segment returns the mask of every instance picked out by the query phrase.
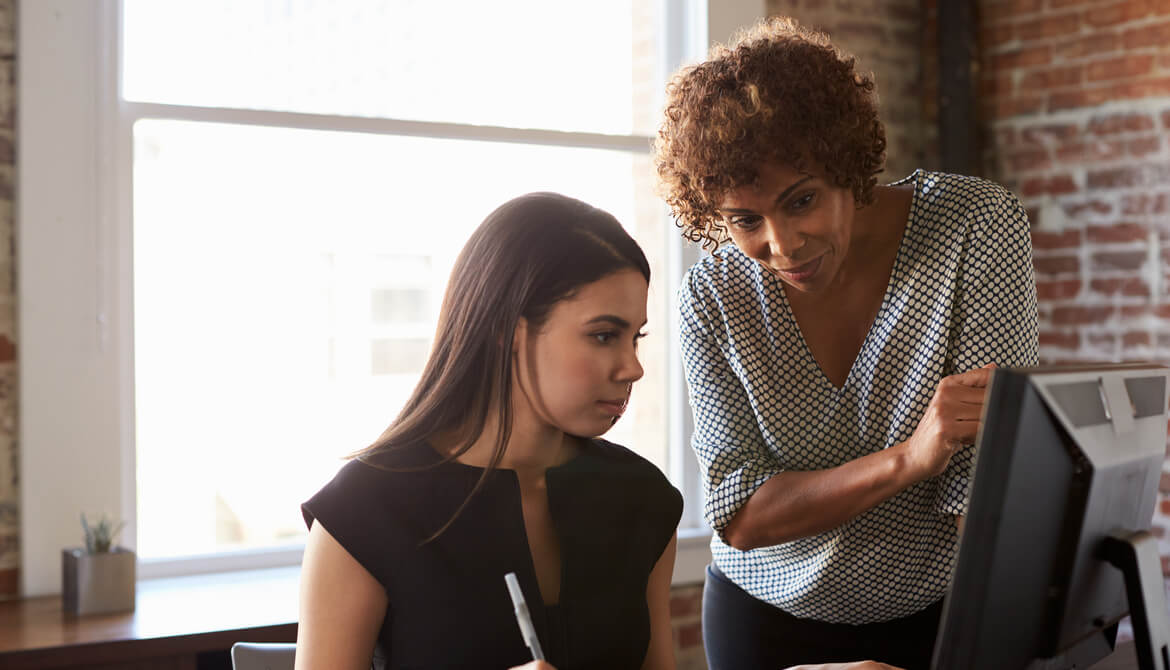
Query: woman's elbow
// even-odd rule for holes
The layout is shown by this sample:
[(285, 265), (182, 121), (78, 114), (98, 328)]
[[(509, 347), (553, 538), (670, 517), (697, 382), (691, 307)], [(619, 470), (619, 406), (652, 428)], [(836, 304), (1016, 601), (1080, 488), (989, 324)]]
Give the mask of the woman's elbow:
[(740, 551), (748, 551), (756, 548), (760, 545), (756, 542), (749, 529), (744, 527), (747, 525), (740, 522), (740, 518), (738, 515), (730, 521), (719, 533), (724, 543), (731, 547)]

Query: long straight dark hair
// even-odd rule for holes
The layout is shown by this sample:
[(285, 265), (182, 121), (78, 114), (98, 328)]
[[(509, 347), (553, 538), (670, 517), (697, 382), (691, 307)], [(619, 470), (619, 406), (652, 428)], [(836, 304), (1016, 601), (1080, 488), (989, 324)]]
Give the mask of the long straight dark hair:
[(519, 319), (525, 317), (530, 329), (539, 330), (555, 303), (572, 297), (579, 288), (625, 268), (639, 271), (649, 283), (650, 267), (640, 247), (611, 214), (575, 199), (553, 193), (531, 193), (508, 201), (492, 212), (473, 233), (454, 264), (443, 300), (434, 343), (418, 384), (395, 420), (373, 444), (354, 455), (365, 462), (375, 454), (423, 442), (438, 434), (455, 435), (457, 447), (435, 464), (449, 461), (466, 452), (485, 429), (491, 407), (496, 406), (498, 431), (492, 457), (471, 492), (447, 522), (426, 541), (436, 538), (452, 524), (503, 458), (512, 427), (512, 342)]

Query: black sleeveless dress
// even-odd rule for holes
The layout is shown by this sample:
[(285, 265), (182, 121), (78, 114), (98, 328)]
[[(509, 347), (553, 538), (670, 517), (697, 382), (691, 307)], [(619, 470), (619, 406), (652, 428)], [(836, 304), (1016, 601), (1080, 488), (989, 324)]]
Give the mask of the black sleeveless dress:
[[(301, 508), (308, 526), (316, 519), (384, 586), (390, 604), (378, 640), (388, 668), (506, 668), (533, 660), (521, 636), (504, 579), (506, 572), (516, 572), (548, 661), (560, 670), (640, 668), (649, 643), (649, 614), (645, 596), (649, 574), (675, 531), (683, 509), (681, 495), (652, 463), (620, 446), (595, 438), (571, 461), (546, 471), (550, 512), (560, 543), (562, 570), (559, 604), (546, 607), (541, 600), (522, 516), (518, 482), (513, 470), (494, 471), (464, 511), (444, 533), (427, 545), (421, 542), (448, 521), (482, 474), (482, 469), (452, 462), (417, 471), (400, 471), (436, 463), (439, 455), (425, 443), (376, 456), (369, 464), (352, 460)], [(398, 468), (392, 473), (374, 466)]]

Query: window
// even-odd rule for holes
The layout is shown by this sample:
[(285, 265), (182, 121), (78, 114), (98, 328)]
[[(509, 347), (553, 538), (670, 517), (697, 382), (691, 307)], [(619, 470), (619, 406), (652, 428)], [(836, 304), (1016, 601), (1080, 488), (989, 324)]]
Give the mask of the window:
[[(141, 0), (76, 3), (52, 0), (22, 10), (20, 201), (23, 539), (25, 594), (54, 591), (56, 552), (74, 542), (76, 513), (104, 509), (130, 519), (126, 539), (144, 559), (140, 576), (296, 562), (303, 526), (296, 507), (340, 466), (340, 457), (376, 438), (409, 392), (429, 342), (447, 274), (465, 237), (495, 205), (524, 192), (555, 189), (614, 212), (646, 249), (654, 269), (645, 378), (636, 388), (631, 410), (608, 437), (637, 449), (669, 472), (689, 498), (684, 527), (698, 526), (696, 472), (684, 440), (689, 413), (672, 342), (673, 296), (686, 254), (652, 189), (648, 147), (663, 77), (682, 59), (700, 53), (695, 7), (653, 0), (617, 0), (592, 4), (588, 12), (538, 0), (437, 5), (419, 0), (378, 0), (343, 4), (306, 0), (162, 4)], [(469, 56), (442, 59), (453, 45), (467, 48)], [(752, 2), (736, 26), (760, 14)]]

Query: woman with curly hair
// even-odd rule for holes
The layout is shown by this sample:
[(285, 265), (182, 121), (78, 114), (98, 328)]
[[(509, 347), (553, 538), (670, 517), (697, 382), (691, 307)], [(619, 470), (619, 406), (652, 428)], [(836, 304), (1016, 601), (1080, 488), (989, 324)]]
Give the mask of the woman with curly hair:
[(980, 179), (919, 170), (891, 184), (877, 184), (887, 148), (872, 75), (857, 70), (854, 58), (791, 19), (773, 18), (745, 32), (731, 46), (716, 46), (706, 61), (680, 70), (671, 80), (654, 154), (661, 190), (686, 237), (712, 252), (689, 270), (680, 289), (681, 341), (695, 425), (693, 444), (704, 474), (705, 518), (715, 531), (703, 602), (703, 630), (709, 665), (715, 670), (868, 658), (909, 668), (928, 668), (953, 564), (972, 466), (972, 447), (992, 366), (1037, 363), (1036, 304), (1028, 220), (1018, 200), (1001, 187)]

